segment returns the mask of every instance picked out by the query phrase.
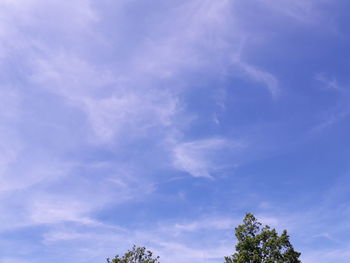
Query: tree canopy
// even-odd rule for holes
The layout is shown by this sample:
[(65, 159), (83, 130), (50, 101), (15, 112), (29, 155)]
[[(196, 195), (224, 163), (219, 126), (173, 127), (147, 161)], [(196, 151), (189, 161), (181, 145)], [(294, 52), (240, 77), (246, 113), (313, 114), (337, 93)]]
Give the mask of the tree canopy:
[(300, 253), (295, 251), (289, 240), (289, 237), (285, 229), (280, 236), (275, 229), (272, 229), (267, 225), (263, 227), (261, 223), (257, 221), (253, 214), (247, 213), (243, 221), (243, 224), (235, 228), (235, 235), (237, 239), (236, 252), (231, 256), (225, 258), (225, 263), (302, 263), (299, 259)]
[[(294, 250), (286, 230), (284, 230), (280, 236), (276, 230), (267, 225), (263, 226), (257, 220), (253, 214), (247, 212), (242, 225), (238, 225), (235, 229), (235, 235), (237, 239), (236, 251), (233, 255), (225, 257), (225, 263), (302, 263), (299, 259), (300, 253)], [(107, 258), (107, 263), (159, 263), (159, 256), (153, 256), (152, 252), (144, 247), (137, 247), (134, 245), (131, 250), (129, 250), (121, 257), (118, 255), (111, 259)]]
[(112, 260), (108, 258), (106, 263), (159, 263), (159, 256), (154, 257), (152, 252), (144, 247), (137, 247), (134, 245), (131, 250), (128, 250), (121, 258), (119, 255), (115, 256)]

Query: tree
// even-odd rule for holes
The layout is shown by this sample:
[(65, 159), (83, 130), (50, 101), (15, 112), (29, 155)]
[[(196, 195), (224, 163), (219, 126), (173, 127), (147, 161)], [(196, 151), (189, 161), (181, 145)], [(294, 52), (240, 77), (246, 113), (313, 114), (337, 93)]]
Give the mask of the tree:
[(286, 230), (279, 236), (275, 229), (272, 229), (267, 225), (263, 227), (261, 223), (257, 221), (253, 214), (247, 213), (243, 221), (243, 224), (235, 228), (235, 235), (238, 241), (236, 245), (236, 252), (231, 256), (225, 258), (225, 263), (302, 263), (299, 259), (300, 253), (296, 252), (291, 244)]
[(114, 257), (111, 261), (108, 257), (107, 259), (107, 263), (159, 263), (159, 256), (155, 257), (153, 257), (153, 253), (145, 248), (146, 247), (137, 247), (134, 245), (131, 250), (129, 250), (121, 257), (118, 255)]

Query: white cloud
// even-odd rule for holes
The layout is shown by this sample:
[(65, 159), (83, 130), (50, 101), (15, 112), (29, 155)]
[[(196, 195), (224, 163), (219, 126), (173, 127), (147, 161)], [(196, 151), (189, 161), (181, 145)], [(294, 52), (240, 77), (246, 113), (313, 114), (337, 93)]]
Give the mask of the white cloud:
[(95, 222), (87, 216), (88, 212), (91, 212), (91, 206), (89, 203), (80, 201), (77, 199), (71, 199), (60, 196), (41, 195), (40, 197), (35, 199), (30, 205), (29, 211), (30, 215), (30, 221), (34, 224), (55, 224), (67, 221), (80, 223), (81, 224), (91, 224)]
[[(231, 239), (223, 239), (209, 233), (218, 229), (231, 233), (234, 225), (229, 225), (235, 221), (227, 218), (215, 218), (212, 220), (203, 220), (188, 222), (185, 225), (192, 225), (201, 226), (196, 228), (187, 229), (179, 228), (179, 223), (161, 225), (154, 228), (142, 229), (125, 229), (103, 224), (88, 227), (81, 230), (72, 229), (67, 226), (63, 228), (60, 227), (52, 230), (44, 235), (43, 241), (48, 247), (58, 243), (62, 246), (67, 246), (68, 251), (71, 251), (71, 247), (74, 246), (72, 257), (83, 247), (87, 249), (88, 253), (85, 257), (93, 260), (101, 260), (101, 258), (118, 254), (122, 254), (134, 244), (144, 246), (150, 249), (157, 255), (161, 255), (161, 262), (182, 262), (187, 263), (195, 261), (206, 262), (218, 262), (222, 261), (223, 257), (232, 253), (233, 249), (233, 245)], [(210, 236), (210, 238), (202, 240), (198, 240), (191, 235), (194, 233), (201, 235)]]
[(21, 150), (22, 146), (20, 138), (18, 133), (15, 128), (16, 123), (18, 120), (18, 116), (20, 112), (19, 108), (20, 98), (19, 94), (15, 91), (6, 86), (2, 86), (0, 89), (0, 178), (4, 175), (11, 164), (15, 161)]
[(338, 82), (334, 77), (331, 78), (327, 77), (324, 73), (319, 73), (315, 75), (315, 79), (321, 83), (328, 89), (330, 89), (340, 91), (344, 91), (344, 89), (340, 86)]
[(340, 85), (337, 79), (328, 75), (324, 73), (319, 73), (315, 75), (315, 80), (319, 82), (320, 86), (320, 91), (325, 92), (330, 92), (340, 95), (337, 102), (333, 106), (329, 108), (325, 108), (323, 112), (318, 117), (318, 123), (313, 126), (309, 132), (311, 136), (316, 132), (318, 133), (328, 128), (332, 127), (349, 116), (350, 114), (350, 110), (348, 100), (349, 102), (349, 93), (346, 86)]
[(346, 263), (350, 261), (350, 247), (345, 247), (341, 249), (324, 249), (317, 251), (308, 252), (301, 256), (302, 260), (302, 262), (309, 263), (315, 263), (313, 262), (324, 263), (334, 262), (341, 263)]
[(119, 77), (111, 72), (102, 70), (95, 67), (89, 62), (68, 53), (61, 52), (56, 55), (48, 55), (47, 57), (35, 60), (32, 64), (33, 68), (32, 80), (35, 84), (39, 84), (41, 88), (63, 97), (70, 104), (85, 113), (93, 131), (96, 137), (96, 141), (105, 143), (114, 141), (120, 139), (121, 135), (133, 136), (146, 135), (148, 129), (152, 129), (155, 127), (167, 127), (172, 125), (172, 118), (177, 112), (177, 98), (167, 89), (151, 87), (141, 87), (139, 76), (132, 74), (137, 80), (136, 84), (132, 82), (129, 76), (123, 76)]
[[(3, 172), (2, 177), (3, 182), (0, 187), (0, 191), (8, 192), (6, 191), (22, 190), (43, 182), (48, 183), (57, 180), (61, 177), (65, 176), (69, 170), (70, 167), (59, 162), (51, 162), (46, 159), (47, 163), (43, 164), (38, 163), (33, 160), (35, 163), (31, 164), (24, 160), (26, 152), (17, 155), (12, 162), (8, 164), (7, 169)], [(40, 160), (44, 161), (45, 157)]]
[(0, 2), (0, 15), (1, 19), (0, 28), (0, 37), (1, 41), (0, 48), (0, 56), (4, 60), (1, 62), (6, 62), (5, 58), (15, 58), (18, 54), (22, 54), (22, 63), (29, 58), (39, 54), (35, 54), (37, 50), (43, 48), (52, 40), (49, 35), (54, 36), (62, 35), (62, 40), (69, 35), (76, 35), (82, 32), (89, 32), (89, 26), (93, 22), (97, 22), (97, 17), (92, 8), (89, 0), (74, 0), (67, 2), (55, 0), (42, 1), (38, 0), (27, 0), (19, 1), (5, 0)]
[(265, 85), (271, 94), (272, 96), (277, 97), (280, 92), (278, 81), (274, 75), (270, 73), (260, 69), (256, 68), (256, 67), (243, 62), (238, 62), (238, 66), (254, 81), (259, 82)]
[[(326, 3), (330, 0), (321, 0), (317, 1), (313, 0), (283, 0), (279, 1), (267, 0), (261, 0), (259, 1), (268, 6), (276, 11), (281, 13), (295, 20), (305, 24), (314, 25), (318, 26), (320, 21), (323, 17), (321, 11), (319, 7)], [(322, 27), (326, 27), (328, 26), (322, 23)]]
[[(133, 65), (135, 72), (144, 72), (161, 78), (178, 77), (175, 75), (184, 70), (208, 67), (216, 67), (220, 67), (220, 61), (226, 59), (221, 56), (221, 52), (234, 45), (225, 39), (233, 30), (233, 25), (229, 26), (227, 22), (231, 19), (230, 9), (232, 4), (229, 0), (207, 1), (191, 0), (193, 1), (187, 1), (170, 12), (166, 20), (161, 16), (162, 22), (154, 25), (155, 31), (162, 35), (162, 37), (152, 38), (148, 38), (133, 61)], [(219, 56), (212, 55), (213, 52)], [(222, 59), (217, 61), (218, 58)]]
[(188, 231), (193, 232), (191, 231), (196, 231), (209, 230), (207, 229), (214, 230), (227, 230), (231, 229), (240, 222), (239, 220), (230, 218), (206, 218), (208, 219), (193, 221), (195, 222), (185, 223), (179, 223), (175, 224), (175, 229), (181, 231)]
[(160, 99), (161, 95), (155, 96), (149, 93), (144, 95), (128, 92), (128, 93), (99, 100), (90, 99), (86, 99), (83, 106), (87, 113), (91, 124), (97, 137), (104, 141), (110, 141), (117, 135), (142, 137), (149, 133), (146, 131), (155, 127), (166, 127), (171, 125), (171, 119), (176, 111), (176, 101), (167, 95), (163, 96), (163, 100)]
[(211, 138), (209, 139), (199, 140), (190, 142), (180, 143), (176, 145), (173, 151), (174, 156), (173, 159), (173, 163), (174, 167), (178, 169), (186, 172), (190, 174), (195, 177), (201, 177), (212, 178), (211, 173), (219, 169), (221, 164), (220, 163), (215, 155), (219, 153), (220, 151), (242, 146), (241, 144), (232, 142), (221, 138)]

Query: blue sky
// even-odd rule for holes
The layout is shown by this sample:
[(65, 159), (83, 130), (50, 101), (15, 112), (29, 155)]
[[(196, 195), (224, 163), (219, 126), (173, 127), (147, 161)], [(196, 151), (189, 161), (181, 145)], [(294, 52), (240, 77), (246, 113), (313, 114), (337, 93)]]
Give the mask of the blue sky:
[(1, 0), (0, 8), (0, 263), (41, 263), (45, 262), (96, 263), (123, 252), (134, 244), (150, 247), (166, 263), (218, 263), (234, 252), (233, 230), (247, 212), (253, 212), (259, 220), (278, 229), (288, 229), (295, 248), (301, 252), (303, 263), (350, 262), (350, 209), (349, 186), (350, 126), (349, 59), (350, 45), (349, 18), (350, 2), (343, 0), (214, 0), (70, 0)]

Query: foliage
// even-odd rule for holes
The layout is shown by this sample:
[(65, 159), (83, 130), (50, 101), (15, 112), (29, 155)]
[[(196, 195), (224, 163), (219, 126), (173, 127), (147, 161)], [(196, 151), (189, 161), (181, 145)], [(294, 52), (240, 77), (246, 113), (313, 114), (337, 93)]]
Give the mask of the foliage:
[(127, 251), (121, 258), (118, 254), (116, 257), (111, 260), (108, 257), (107, 262), (108, 263), (159, 263), (159, 256), (155, 257), (153, 257), (153, 253), (145, 248), (146, 247), (137, 247), (134, 245), (132, 249)]
[(261, 223), (257, 221), (253, 214), (247, 213), (243, 221), (243, 224), (235, 228), (235, 235), (238, 241), (236, 245), (236, 252), (231, 256), (225, 258), (225, 263), (302, 263), (299, 259), (300, 253), (296, 252), (290, 242), (286, 230), (279, 236), (275, 229), (272, 229), (267, 225), (263, 227)]

